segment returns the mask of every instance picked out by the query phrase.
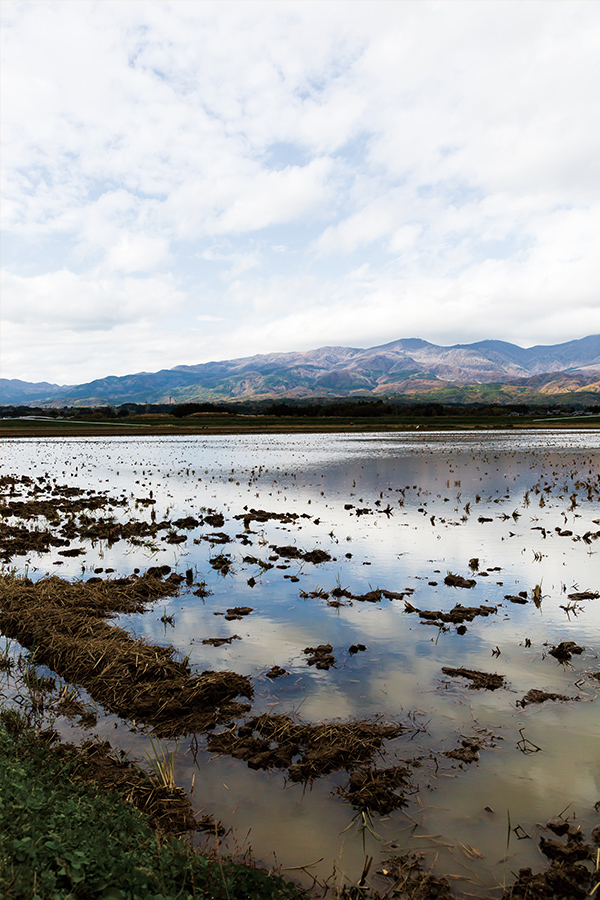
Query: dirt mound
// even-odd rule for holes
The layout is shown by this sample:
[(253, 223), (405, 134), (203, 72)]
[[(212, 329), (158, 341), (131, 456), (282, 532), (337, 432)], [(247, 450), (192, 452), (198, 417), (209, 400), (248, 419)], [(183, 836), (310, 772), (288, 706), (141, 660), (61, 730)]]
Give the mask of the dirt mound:
[[(567, 828), (558, 828), (558, 833), (566, 836), (565, 843), (552, 839), (540, 838), (540, 851), (550, 861), (550, 865), (544, 871), (534, 874), (531, 868), (520, 868), (516, 881), (504, 894), (502, 900), (568, 900), (581, 900), (592, 895), (600, 882), (600, 874), (597, 868), (593, 871), (596, 853), (591, 845), (585, 842), (583, 833), (567, 823), (563, 823)], [(550, 821), (547, 826), (557, 834), (557, 830)]]
[(479, 616), (486, 617), (497, 612), (497, 607), (480, 606), (478, 607), (465, 607), (460, 604), (456, 604), (453, 609), (447, 612), (439, 610), (423, 610), (415, 607), (405, 600), (405, 611), (409, 613), (418, 613), (419, 617), (428, 621), (443, 623), (460, 624), (466, 621), (470, 622)]
[(328, 773), (341, 770), (352, 770), (368, 763), (382, 747), (384, 741), (399, 736), (403, 730), (401, 725), (362, 721), (338, 724), (308, 724), (295, 721), (286, 716), (265, 714), (250, 719), (237, 729), (209, 736), (207, 746), (210, 751), (231, 755), (247, 762), (250, 768), (259, 769), (276, 768), (286, 770), (290, 779), (299, 782), (308, 781)]
[(324, 644), (314, 648), (310, 647), (305, 648), (303, 652), (308, 656), (307, 662), (309, 666), (314, 666), (320, 670), (328, 670), (331, 666), (335, 666), (335, 659), (332, 653), (333, 648), (331, 644)]
[(174, 648), (151, 645), (104, 621), (111, 613), (141, 611), (149, 600), (175, 593), (182, 576), (171, 576), (163, 581), (156, 569), (139, 578), (106, 580), (94, 578), (87, 582), (70, 583), (55, 576), (34, 583), (26, 578), (0, 575), (0, 630), (34, 652), (36, 663), (43, 663), (70, 682), (85, 687), (92, 698), (120, 717), (151, 726), (158, 735), (174, 736), (200, 731), (243, 714), (249, 706), (234, 701), (237, 696), (251, 698), (253, 691), (248, 679), (233, 672), (205, 672), (193, 675), (186, 659), (176, 660)]
[(347, 788), (338, 788), (337, 793), (353, 806), (358, 809), (367, 809), (380, 815), (387, 815), (394, 810), (407, 806), (406, 794), (415, 792), (411, 780), (411, 773), (409, 768), (405, 766), (395, 766), (384, 769), (367, 768), (352, 772)]
[(257, 510), (251, 507), (250, 511), (234, 516), (234, 519), (243, 520), (245, 529), (248, 530), (250, 525), (253, 521), (261, 523), (264, 523), (270, 520), (277, 520), (285, 524), (290, 524), (300, 517), (298, 513), (280, 513), (263, 510)]
[(279, 556), (288, 559), (298, 559), (315, 564), (326, 562), (331, 560), (331, 555), (325, 551), (317, 548), (309, 552), (305, 552), (294, 546), (290, 545), (282, 546), (270, 545), (270, 549)]
[(477, 689), (496, 690), (504, 685), (505, 676), (496, 674), (482, 672), (475, 670), (471, 670), (464, 668), (445, 667), (442, 667), (442, 672), (450, 677), (459, 678), (457, 677), (465, 678), (471, 681), (468, 689)]
[(465, 588), (473, 588), (477, 583), (475, 579), (468, 579), (456, 574), (450, 573), (444, 578), (444, 583), (449, 586)]
[(554, 647), (547, 652), (561, 662), (569, 662), (573, 655), (579, 655), (584, 652), (585, 648), (577, 645), (574, 641), (565, 641)]
[(547, 701), (560, 701), (564, 702), (572, 700), (576, 700), (579, 698), (568, 697), (568, 696), (536, 689), (531, 689), (520, 701), (518, 700), (516, 704), (518, 706), (524, 707), (531, 704), (540, 704)]
[(410, 898), (410, 900), (453, 900), (454, 896), (447, 878), (437, 877), (430, 871), (425, 870), (422, 856), (412, 853), (408, 853), (397, 856), (393, 856), (383, 861), (379, 874), (390, 880), (392, 889), (385, 895), (400, 898)]

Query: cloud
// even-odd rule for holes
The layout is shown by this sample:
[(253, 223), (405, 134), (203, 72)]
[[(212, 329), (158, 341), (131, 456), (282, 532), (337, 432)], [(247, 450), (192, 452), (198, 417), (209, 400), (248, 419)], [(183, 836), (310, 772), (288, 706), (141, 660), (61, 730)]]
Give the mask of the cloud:
[[(417, 2), (302, 3), (218, 2), (104, 3), (31, 0), (4, 3), (2, 109), (4, 317), (19, 345), (3, 356), (3, 375), (27, 377), (22, 362), (41, 381), (69, 368), (42, 338), (49, 332), (66, 348), (75, 334), (88, 349), (89, 371), (129, 371), (134, 360), (147, 370), (160, 358), (168, 364), (346, 342), (363, 345), (408, 335), (449, 343), (486, 337), (533, 343), (560, 341), (600, 330), (596, 241), (600, 214), (600, 178), (596, 86), (600, 78), (600, 12), (598, 4)], [(135, 351), (126, 328), (136, 326)], [(35, 360), (25, 349), (37, 345)]]
[(149, 278), (111, 277), (100, 275), (82, 278), (67, 269), (27, 278), (5, 272), (2, 279), (3, 313), (7, 322), (38, 327), (41, 322), (43, 330), (96, 331), (109, 331), (119, 325), (156, 321), (166, 316), (175, 316), (184, 297), (168, 277)]

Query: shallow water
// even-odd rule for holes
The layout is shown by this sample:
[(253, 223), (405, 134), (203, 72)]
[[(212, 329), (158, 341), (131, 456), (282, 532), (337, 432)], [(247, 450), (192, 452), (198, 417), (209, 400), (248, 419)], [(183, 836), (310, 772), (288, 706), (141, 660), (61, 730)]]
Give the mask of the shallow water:
[[(224, 514), (223, 528), (186, 530), (186, 542), (169, 546), (159, 537), (154, 547), (78, 542), (86, 555), (62, 560), (56, 552), (11, 561), (32, 576), (88, 577), (91, 569), (111, 568), (121, 575), (164, 562), (205, 582), (213, 593), (202, 601), (188, 589), (141, 615), (121, 617), (120, 624), (156, 643), (172, 643), (200, 669), (229, 669), (252, 677), (256, 693), (252, 714), (273, 710), (315, 722), (379, 716), (410, 726), (405, 734), (388, 744), (384, 764), (418, 756), (423, 764), (414, 777), (419, 789), (406, 809), (373, 821), (379, 841), (351, 826), (355, 811), (333, 793), (343, 775), (323, 776), (308, 789), (286, 783), (281, 773), (251, 771), (242, 760), (210, 757), (201, 743), (195, 759), (188, 740), (180, 741), (176, 777), (187, 790), (195, 778), (194, 802), (236, 831), (229, 844), (249, 842), (257, 858), (296, 868), (323, 859), (309, 871), (326, 878), (334, 864), (354, 879), (361, 872), (365, 849), (379, 860), (398, 848), (417, 849), (437, 859), (437, 870), (465, 877), (456, 887), (484, 897), (521, 865), (542, 865), (535, 841), (536, 825), (566, 810), (581, 826), (595, 824), (594, 803), (600, 799), (599, 718), (596, 704), (600, 643), (600, 599), (569, 603), (569, 592), (600, 589), (599, 540), (589, 536), (600, 531), (600, 433), (492, 432), (409, 435), (222, 436), (202, 438), (95, 438), (4, 440), (2, 473), (55, 477), (58, 482), (129, 497), (130, 508), (116, 511), (117, 517), (151, 518), (150, 508), (134, 501), (152, 496), (156, 520), (196, 515), (209, 508)], [(466, 633), (424, 622), (399, 599), (331, 608), (324, 599), (300, 597), (319, 588), (329, 592), (338, 585), (358, 595), (378, 588), (401, 593), (417, 609), (450, 611), (456, 604), (499, 607), (496, 613), (466, 623)], [(333, 559), (317, 565), (280, 556), (268, 571), (242, 560), (248, 555), (268, 561), (272, 545), (327, 550)], [(98, 719), (97, 733), (142, 757), (148, 739), (109, 716)], [(505, 674), (506, 686), (497, 691), (469, 690), (467, 681), (443, 675), (442, 665)], [(485, 741), (478, 761), (468, 766), (438, 755), (474, 735)], [(292, 524), (251, 522), (247, 532), (240, 516), (251, 507), (299, 515)], [(304, 648), (331, 643), (337, 666), (324, 672), (308, 666)], [(515, 704), (533, 687), (580, 699), (520, 707)], [(586, 648), (564, 665), (547, 654), (550, 648), (569, 639)], [(213, 531), (227, 532), (232, 543), (214, 546), (193, 539)], [(220, 552), (233, 558), (229, 575), (220, 575), (208, 561)], [(477, 579), (471, 590), (445, 585), (447, 572)], [(221, 614), (233, 606), (252, 606), (251, 615), (228, 623)], [(508, 817), (530, 837), (511, 836), (505, 861)], [(218, 648), (202, 644), (203, 638), (241, 637)], [(527, 590), (527, 604), (518, 606), (504, 598)], [(276, 681), (265, 676), (274, 664), (289, 673)], [(542, 603), (531, 600), (535, 585), (541, 585)], [(159, 621), (163, 614), (174, 616), (174, 626)], [(367, 649), (352, 655), (348, 648), (359, 643)], [(474, 557), (480, 559), (477, 573), (468, 566)], [(63, 722), (65, 735), (77, 731)]]

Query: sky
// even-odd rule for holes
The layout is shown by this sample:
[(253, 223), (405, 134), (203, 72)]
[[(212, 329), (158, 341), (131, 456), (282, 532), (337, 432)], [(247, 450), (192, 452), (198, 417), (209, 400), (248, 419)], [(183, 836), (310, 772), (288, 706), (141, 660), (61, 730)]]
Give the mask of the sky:
[(171, 2), (159, 0), (2, 0), (1, 377), (72, 385), (103, 377), (266, 353), (334, 346), (368, 347), (413, 336), (444, 345), (496, 338), (525, 346), (560, 343), (600, 332), (600, 2), (355, 0)]

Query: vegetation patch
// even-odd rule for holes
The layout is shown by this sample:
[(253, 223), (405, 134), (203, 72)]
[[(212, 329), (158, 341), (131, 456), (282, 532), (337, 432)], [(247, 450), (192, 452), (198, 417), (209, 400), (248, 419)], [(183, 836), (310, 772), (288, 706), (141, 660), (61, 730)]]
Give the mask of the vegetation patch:
[[(2, 828), (0, 832), (0, 895), (7, 900), (71, 900), (76, 897), (92, 900), (131, 900), (142, 897), (146, 900), (210, 900), (280, 900), (302, 896), (294, 885), (261, 869), (198, 852), (187, 843), (152, 827), (152, 823), (163, 826), (165, 803), (151, 804), (150, 819), (134, 805), (138, 800), (147, 805), (149, 779), (141, 773), (134, 774), (130, 764), (109, 763), (107, 745), (90, 746), (79, 754), (74, 748), (53, 746), (53, 735), (20, 727), (10, 729), (0, 720), (0, 794), (2, 798)], [(106, 791), (99, 782), (105, 780), (107, 766), (118, 769), (116, 783), (119, 794)], [(130, 784), (129, 803), (122, 796)], [(15, 726), (17, 719), (7, 716)]]

